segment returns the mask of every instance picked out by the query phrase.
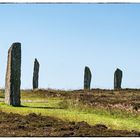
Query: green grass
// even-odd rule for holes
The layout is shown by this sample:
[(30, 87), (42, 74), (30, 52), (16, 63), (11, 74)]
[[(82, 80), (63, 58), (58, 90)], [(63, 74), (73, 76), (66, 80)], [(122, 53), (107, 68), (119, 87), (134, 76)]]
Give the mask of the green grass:
[[(34, 93), (30, 91), (23, 91), (21, 95), (22, 103), (22, 107), (15, 107), (9, 106), (2, 102), (0, 102), (0, 110), (9, 113), (9, 112), (18, 113), (22, 115), (27, 115), (25, 114), (33, 113), (40, 114), (44, 116), (52, 116), (67, 121), (74, 121), (78, 122), (81, 121), (85, 121), (91, 125), (100, 124), (104, 124), (108, 127), (113, 129), (122, 130), (133, 130), (140, 131), (140, 117), (138, 114), (134, 114), (126, 111), (116, 110), (118, 109), (107, 110), (103, 108), (99, 108), (87, 106), (80, 103), (75, 100), (65, 99), (61, 97), (48, 97), (47, 98), (45, 94), (38, 93)], [(0, 99), (4, 99), (4, 94), (0, 92)]]

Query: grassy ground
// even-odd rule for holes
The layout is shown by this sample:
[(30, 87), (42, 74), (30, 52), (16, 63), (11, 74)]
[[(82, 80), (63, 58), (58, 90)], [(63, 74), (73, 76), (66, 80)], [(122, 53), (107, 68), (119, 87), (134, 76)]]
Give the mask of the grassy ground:
[[(26, 114), (33, 113), (40, 114), (44, 116), (52, 116), (64, 120), (80, 122), (78, 121), (84, 121), (91, 125), (100, 124), (104, 124), (108, 127), (112, 129), (123, 130), (129, 130), (129, 131), (133, 130), (140, 131), (140, 117), (139, 113), (135, 113), (117, 109), (109, 109), (97, 107), (90, 106), (86, 104), (81, 103), (80, 101), (75, 98), (71, 98), (62, 96), (51, 96), (55, 94), (53, 93), (49, 94), (45, 93), (46, 94), (39, 92), (33, 92), (29, 90), (30, 91), (22, 91), (21, 97), (22, 103), (22, 107), (12, 107), (7, 105), (3, 102), (4, 96), (3, 91), (0, 92), (0, 101), (1, 99), (0, 106), (0, 110), (6, 112), (10, 113), (8, 112), (18, 113), (24, 115), (28, 115)], [(61, 94), (69, 94), (65, 92)]]

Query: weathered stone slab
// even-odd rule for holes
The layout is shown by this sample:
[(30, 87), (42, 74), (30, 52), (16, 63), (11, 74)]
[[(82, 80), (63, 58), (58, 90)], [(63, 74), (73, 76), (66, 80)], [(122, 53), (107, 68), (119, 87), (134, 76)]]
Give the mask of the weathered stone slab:
[(114, 89), (121, 89), (122, 78), (123, 74), (121, 70), (117, 68), (114, 74)]
[(38, 84), (39, 74), (39, 63), (37, 59), (35, 59), (34, 64), (33, 78), (33, 89), (37, 89), (38, 88)]
[(84, 75), (84, 87), (85, 91), (86, 89), (90, 89), (90, 85), (92, 76), (90, 69), (86, 66), (85, 68)]
[(7, 68), (5, 82), (5, 103), (13, 106), (20, 106), (20, 91), (21, 79), (20, 81), (21, 75), (21, 44), (17, 42), (15, 44), (14, 42), (10, 48), (9, 47), (8, 53)]

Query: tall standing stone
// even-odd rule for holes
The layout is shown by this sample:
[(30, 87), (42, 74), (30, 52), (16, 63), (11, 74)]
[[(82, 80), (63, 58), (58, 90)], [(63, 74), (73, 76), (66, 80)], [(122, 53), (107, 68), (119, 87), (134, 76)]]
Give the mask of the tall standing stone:
[(85, 91), (86, 89), (90, 89), (90, 85), (92, 76), (90, 69), (86, 66), (84, 72), (84, 87)]
[(35, 59), (34, 64), (33, 78), (33, 89), (37, 89), (38, 88), (38, 84), (39, 74), (39, 63), (37, 59)]
[(5, 103), (13, 106), (20, 106), (20, 88), (21, 80), (20, 82), (21, 72), (21, 44), (17, 42), (15, 44), (14, 42), (10, 48), (9, 47), (8, 54), (7, 67), (5, 83)]
[(121, 89), (122, 78), (123, 74), (121, 70), (117, 68), (114, 74), (114, 89)]

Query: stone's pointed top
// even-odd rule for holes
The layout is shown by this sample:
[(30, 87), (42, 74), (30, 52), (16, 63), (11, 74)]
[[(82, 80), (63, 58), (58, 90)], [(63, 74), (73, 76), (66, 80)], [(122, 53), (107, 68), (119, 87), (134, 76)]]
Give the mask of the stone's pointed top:
[(123, 71), (118, 68), (115, 70), (118, 71), (122, 72)]
[(17, 47), (20, 52), (21, 50), (21, 43), (17, 42), (14, 42), (11, 46), (8, 51), (10, 52), (10, 50), (17, 49)]
[(15, 42), (11, 45), (14, 46), (21, 46), (21, 43), (19, 42)]
[(123, 75), (123, 71), (118, 68), (117, 68), (114, 74), (116, 74)]
[(35, 58), (35, 61), (38, 62), (37, 58)]
[(39, 63), (37, 59), (35, 57), (34, 64), (35, 62), (38, 66), (39, 64)]
[(85, 66), (85, 69), (89, 69), (89, 70), (91, 69), (87, 66)]
[(87, 66), (85, 66), (85, 71), (87, 71), (91, 74), (90, 68)]

